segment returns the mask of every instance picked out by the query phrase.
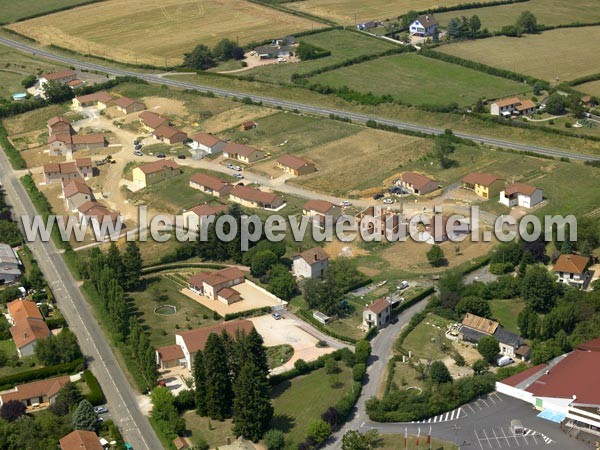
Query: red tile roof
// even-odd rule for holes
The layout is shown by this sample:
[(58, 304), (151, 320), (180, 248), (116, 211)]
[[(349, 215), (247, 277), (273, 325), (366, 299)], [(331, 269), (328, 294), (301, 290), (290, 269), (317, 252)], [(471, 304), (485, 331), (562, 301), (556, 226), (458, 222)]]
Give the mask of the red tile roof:
[(522, 102), (516, 97), (513, 97), (509, 98), (496, 101), (495, 104), (499, 107), (511, 106), (512, 105), (520, 104)]
[(184, 354), (182, 349), (180, 345), (174, 344), (175, 345), (170, 345), (157, 348), (156, 351), (160, 357), (164, 361), (170, 361), (184, 358)]
[(213, 206), (206, 204), (202, 204), (190, 209), (190, 211), (197, 215), (199, 217), (216, 215), (228, 210), (228, 207), (225, 205), (219, 205)]
[(32, 318), (36, 319), (43, 320), (43, 317), (35, 303), (27, 300), (18, 299), (11, 302), (7, 304), (8, 311), (14, 322), (17, 322), (28, 318)]
[(502, 383), (513, 387), (517, 387), (520, 384), (541, 371), (546, 369), (547, 364), (543, 363), (525, 370), (516, 374), (505, 379), (500, 381)]
[(79, 193), (88, 195), (92, 196), (93, 195), (92, 191), (89, 187), (83, 180), (79, 178), (74, 178), (76, 179), (71, 179), (63, 182), (63, 190), (65, 198), (69, 198), (74, 195)]
[(327, 260), (329, 257), (327, 253), (319, 247), (316, 247), (302, 252), (297, 255), (302, 258), (310, 265), (320, 261)]
[(58, 123), (64, 123), (68, 125), (70, 125), (70, 122), (62, 117), (58, 116), (54, 116), (56, 117), (53, 117), (47, 121), (47, 125), (51, 127)]
[(322, 214), (326, 214), (331, 211), (331, 209), (337, 207), (333, 203), (323, 200), (310, 200), (303, 205), (303, 210), (308, 211), (315, 211)]
[(181, 130), (163, 124), (154, 130), (154, 136), (161, 138), (165, 138), (170, 139), (174, 137), (179, 134), (183, 134), (187, 140), (187, 134)]
[(432, 182), (436, 182), (436, 181), (423, 175), (417, 173), (409, 172), (404, 172), (400, 177), (401, 180), (406, 183), (412, 185), (415, 189), (420, 190), (428, 184)]
[(198, 143), (207, 147), (212, 147), (221, 142), (222, 142), (220, 139), (215, 136), (211, 134), (202, 132), (197, 134), (192, 137), (192, 140)]
[(521, 183), (513, 183), (505, 188), (504, 193), (509, 196), (516, 194), (521, 194), (531, 196), (537, 189), (536, 187), (529, 185)]
[(100, 91), (93, 93), (76, 97), (76, 98), (80, 103), (89, 102), (100, 102), (105, 104), (110, 102), (114, 99), (112, 95), (105, 91)]
[(223, 150), (224, 153), (241, 155), (247, 157), (251, 156), (255, 152), (259, 152), (264, 154), (264, 152), (249, 146), (243, 144), (235, 143), (228, 143)]
[(91, 158), (78, 158), (76, 159), (75, 160), (76, 166), (80, 168), (83, 167), (88, 167), (92, 166), (92, 162)]
[(462, 181), (467, 184), (475, 184), (487, 187), (491, 185), (499, 179), (497, 176), (491, 174), (481, 173), (470, 173), (463, 178)]
[(143, 103), (137, 100), (131, 98), (125, 97), (120, 97), (114, 101), (114, 105), (125, 109), (132, 105), (137, 103), (143, 105)]
[(200, 350), (204, 350), (205, 345), (208, 338), (211, 333), (221, 334), (223, 331), (235, 338), (237, 331), (242, 331), (249, 334), (254, 328), (253, 323), (248, 320), (242, 319), (221, 323), (211, 326), (183, 332), (177, 334), (182, 337), (189, 353), (194, 353)]
[(169, 122), (169, 118), (150, 111), (142, 111), (139, 116), (143, 123), (149, 127), (155, 129), (159, 127), (164, 124), (166, 124)]
[(70, 376), (62, 376), (49, 379), (18, 385), (16, 387), (16, 391), (3, 394), (0, 396), (3, 403), (13, 400), (23, 401), (45, 396), (51, 397), (57, 394), (62, 387), (70, 381)]
[(264, 192), (257, 189), (246, 186), (240, 185), (236, 185), (231, 191), (230, 195), (237, 197), (243, 200), (269, 205), (275, 203), (280, 197), (274, 193)]
[(280, 157), (277, 161), (281, 165), (288, 167), (294, 170), (298, 170), (304, 167), (309, 166), (315, 168), (315, 164), (303, 158), (298, 157), (294, 155), (287, 154)]
[(554, 266), (554, 272), (563, 272), (577, 274), (583, 274), (591, 262), (591, 258), (584, 256), (572, 254), (561, 254), (557, 260)]
[(159, 172), (166, 168), (170, 168), (176, 170), (181, 168), (174, 160), (160, 159), (159, 160), (137, 167), (145, 174), (149, 174)]
[(50, 73), (42, 75), (42, 78), (44, 78), (49, 81), (54, 81), (77, 75), (75, 70), (66, 70), (58, 72)]
[(391, 306), (390, 302), (386, 299), (382, 298), (378, 300), (365, 307), (366, 310), (369, 310), (376, 314), (378, 314), (385, 310), (387, 308)]
[(193, 276), (188, 280), (189, 284), (196, 286), (200, 286), (205, 283), (211, 286), (217, 286), (237, 279), (244, 278), (244, 273), (238, 267), (230, 267), (209, 273), (203, 272), (199, 272)]
[(76, 430), (60, 439), (59, 443), (62, 450), (102, 450), (103, 448), (96, 433), (90, 431)]
[(225, 188), (226, 189), (230, 189), (233, 187), (230, 183), (225, 180), (218, 177), (202, 173), (196, 173), (190, 177), (190, 182), (206, 187), (214, 191), (220, 191)]
[(523, 100), (520, 105), (516, 108), (518, 111), (522, 111), (536, 108), (536, 104), (533, 101), (529, 100)]

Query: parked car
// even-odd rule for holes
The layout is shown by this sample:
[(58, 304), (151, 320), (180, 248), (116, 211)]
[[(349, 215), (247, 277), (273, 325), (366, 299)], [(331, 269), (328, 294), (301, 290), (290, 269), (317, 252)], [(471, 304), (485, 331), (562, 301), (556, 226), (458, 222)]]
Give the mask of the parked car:
[(497, 366), (499, 367), (503, 367), (511, 364), (514, 363), (514, 360), (508, 356), (503, 356), (497, 359)]
[(176, 158), (181, 159), (186, 159), (186, 155), (181, 154)]
[(515, 435), (523, 435), (525, 430), (524, 429), (523, 425), (520, 420), (516, 419), (512, 419), (514, 420), (511, 420), (511, 430), (514, 436)]
[(235, 167), (233, 164), (229, 163), (227, 164), (227, 168), (232, 169), (236, 168)]
[(396, 287), (401, 290), (405, 289), (409, 287), (409, 285), (408, 281), (403, 281)]
[(279, 320), (283, 317), (278, 313), (273, 313), (272, 316), (275, 320)]
[(137, 150), (141, 150), (142, 146), (141, 144), (136, 144), (138, 145), (135, 145), (134, 149)]
[(347, 201), (344, 201), (340, 202), (340, 206), (347, 207), (351, 206), (352, 204), (351, 202), (346, 200)]
[(165, 380), (161, 380), (163, 379), (159, 380), (158, 379), (157, 385), (162, 387), (166, 387), (166, 383)]
[(167, 156), (163, 153), (159, 153), (155, 156), (158, 158), (164, 158)]
[(376, 200), (380, 199), (384, 197), (384, 195), (380, 193), (378, 193), (373, 195), (373, 199)]
[(108, 413), (108, 409), (106, 407), (102, 406), (98, 406), (94, 408), (94, 411), (98, 414), (103, 414)]
[(234, 170), (238, 171), (242, 171), (242, 167), (236, 165), (235, 167), (234, 165)]
[(389, 198), (385, 198), (383, 201), (384, 204), (393, 204), (394, 202), (394, 200), (393, 199), (388, 197)]
[(144, 155), (140, 150), (136, 150), (132, 153), (136, 156), (142, 156)]
[(140, 144), (140, 141), (137, 139), (136, 138), (133, 142), (134, 145), (136, 146)]
[(245, 177), (242, 174), (238, 173), (234, 173), (232, 176), (237, 179), (242, 179)]

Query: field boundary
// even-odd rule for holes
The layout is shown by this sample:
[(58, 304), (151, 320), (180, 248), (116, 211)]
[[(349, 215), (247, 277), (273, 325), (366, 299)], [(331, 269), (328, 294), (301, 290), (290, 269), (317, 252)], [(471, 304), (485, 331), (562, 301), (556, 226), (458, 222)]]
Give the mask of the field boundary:
[(339, 25), (338, 23), (325, 18), (301, 11), (293, 10), (285, 7), (280, 4), (274, 3), (268, 1), (260, 0), (247, 0), (249, 2), (273, 9), (287, 14), (295, 15), (295, 16), (315, 21), (328, 25), (335, 26)]
[(76, 4), (57, 8), (49, 10), (45, 12), (42, 12), (23, 17), (18, 19), (13, 22), (0, 22), (0, 26), (9, 25), (7, 24), (26, 21), (32, 19), (41, 17), (55, 13), (65, 11), (92, 4), (107, 1), (105, 0), (88, 0), (81, 3)]

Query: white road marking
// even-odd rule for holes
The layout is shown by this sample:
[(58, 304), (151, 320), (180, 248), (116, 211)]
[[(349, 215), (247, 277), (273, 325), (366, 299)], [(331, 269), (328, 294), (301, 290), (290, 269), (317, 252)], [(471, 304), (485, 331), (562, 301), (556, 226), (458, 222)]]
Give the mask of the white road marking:
[(505, 432), (502, 426), (501, 428), (500, 428), (509, 447), (511, 447), (508, 437), (507, 437)]

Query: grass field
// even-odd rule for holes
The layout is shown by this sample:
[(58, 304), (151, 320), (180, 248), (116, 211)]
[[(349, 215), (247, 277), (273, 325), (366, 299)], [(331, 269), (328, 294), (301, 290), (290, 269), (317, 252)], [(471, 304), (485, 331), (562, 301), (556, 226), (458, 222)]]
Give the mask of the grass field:
[(600, 21), (600, 11), (595, 0), (530, 0), (526, 2), (515, 4), (463, 10), (436, 14), (436, 19), (445, 27), (449, 20), (458, 16), (466, 16), (479, 15), (483, 27), (495, 30), (507, 25), (514, 24), (521, 13), (525, 11), (530, 11), (536, 15), (539, 24), (554, 26), (561, 24), (582, 23), (591, 23)]
[(103, 2), (11, 25), (10, 28), (46, 44), (52, 43), (81, 52), (105, 57), (122, 62), (151, 64), (160, 66), (177, 64), (182, 61), (183, 54), (199, 43), (212, 46), (225, 37), (244, 44), (276, 37), (323, 26), (322, 24), (241, 0), (209, 0), (204, 2), (173, 0), (109, 0)]
[(403, 347), (407, 350), (412, 351), (415, 356), (419, 358), (433, 360), (440, 360), (444, 358), (445, 354), (442, 348), (442, 343), (447, 347), (451, 346), (451, 341), (444, 336), (446, 329), (446, 325), (451, 322), (439, 316), (429, 314), (407, 337), (403, 343)]
[(86, 0), (7, 0), (0, 0), (0, 11), (2, 12), (0, 16), (0, 23), (7, 23), (16, 21), (26, 17), (43, 13), (48, 13), (59, 9), (84, 3)]
[(296, 450), (299, 443), (303, 441), (307, 434), (307, 428), (312, 420), (320, 418), (329, 406), (335, 405), (345, 394), (350, 388), (351, 382), (350, 369), (340, 362), (341, 373), (335, 375), (335, 379), (325, 373), (325, 369), (319, 369), (307, 375), (297, 377), (291, 380), (283, 382), (273, 388), (272, 395), (272, 403), (275, 411), (271, 426), (284, 432), (286, 441), (285, 450)]
[(519, 334), (519, 329), (517, 323), (518, 314), (525, 308), (525, 302), (521, 299), (512, 299), (508, 300), (504, 299), (492, 300), (489, 303), (492, 313), (492, 317), (502, 325), (508, 331)]
[(354, 25), (361, 22), (377, 19), (381, 20), (386, 19), (392, 19), (411, 10), (417, 10), (421, 11), (430, 8), (440, 6), (453, 6), (464, 2), (461, 0), (389, 0), (358, 2), (354, 0), (303, 0), (305, 1), (287, 3), (286, 7), (300, 11), (306, 12), (335, 21), (343, 25)]
[(472, 104), (479, 98), (498, 98), (529, 91), (529, 87), (520, 83), (489, 75), (460, 66), (412, 54), (404, 54), (385, 57), (318, 75), (310, 78), (308, 82), (314, 82), (335, 87), (347, 86), (351, 89), (364, 93), (371, 92), (377, 95), (389, 94), (405, 103), (414, 104), (431, 104), (442, 105), (456, 102), (462, 106)]
[(598, 66), (590, 63), (590, 55), (600, 53), (600, 26), (568, 29), (551, 30), (537, 35), (526, 35), (522, 38), (496, 37), (447, 45), (440, 47), (439, 51), (492, 66), (501, 68), (551, 81), (556, 81), (557, 76), (562, 82), (598, 72)]
[(195, 410), (185, 412), (183, 416), (186, 422), (187, 429), (191, 431), (190, 438), (193, 444), (198, 445), (202, 442), (206, 442), (211, 448), (217, 448), (226, 444), (227, 437), (236, 438), (232, 432), (232, 419), (222, 421), (212, 420), (206, 417), (202, 417), (197, 414)]
[(276, 64), (260, 67), (247, 71), (241, 72), (240, 75), (254, 75), (257, 79), (271, 81), (289, 81), (293, 73), (303, 74), (316, 69), (338, 63), (338, 62), (368, 54), (379, 53), (397, 46), (387, 41), (379, 39), (355, 32), (340, 30), (334, 30), (301, 37), (300, 40), (324, 49), (331, 51), (331, 56), (314, 60), (304, 61), (298, 63)]
[(593, 96), (600, 97), (600, 80), (596, 80), (598, 81), (595, 81), (576, 86), (575, 88), (580, 91)]

